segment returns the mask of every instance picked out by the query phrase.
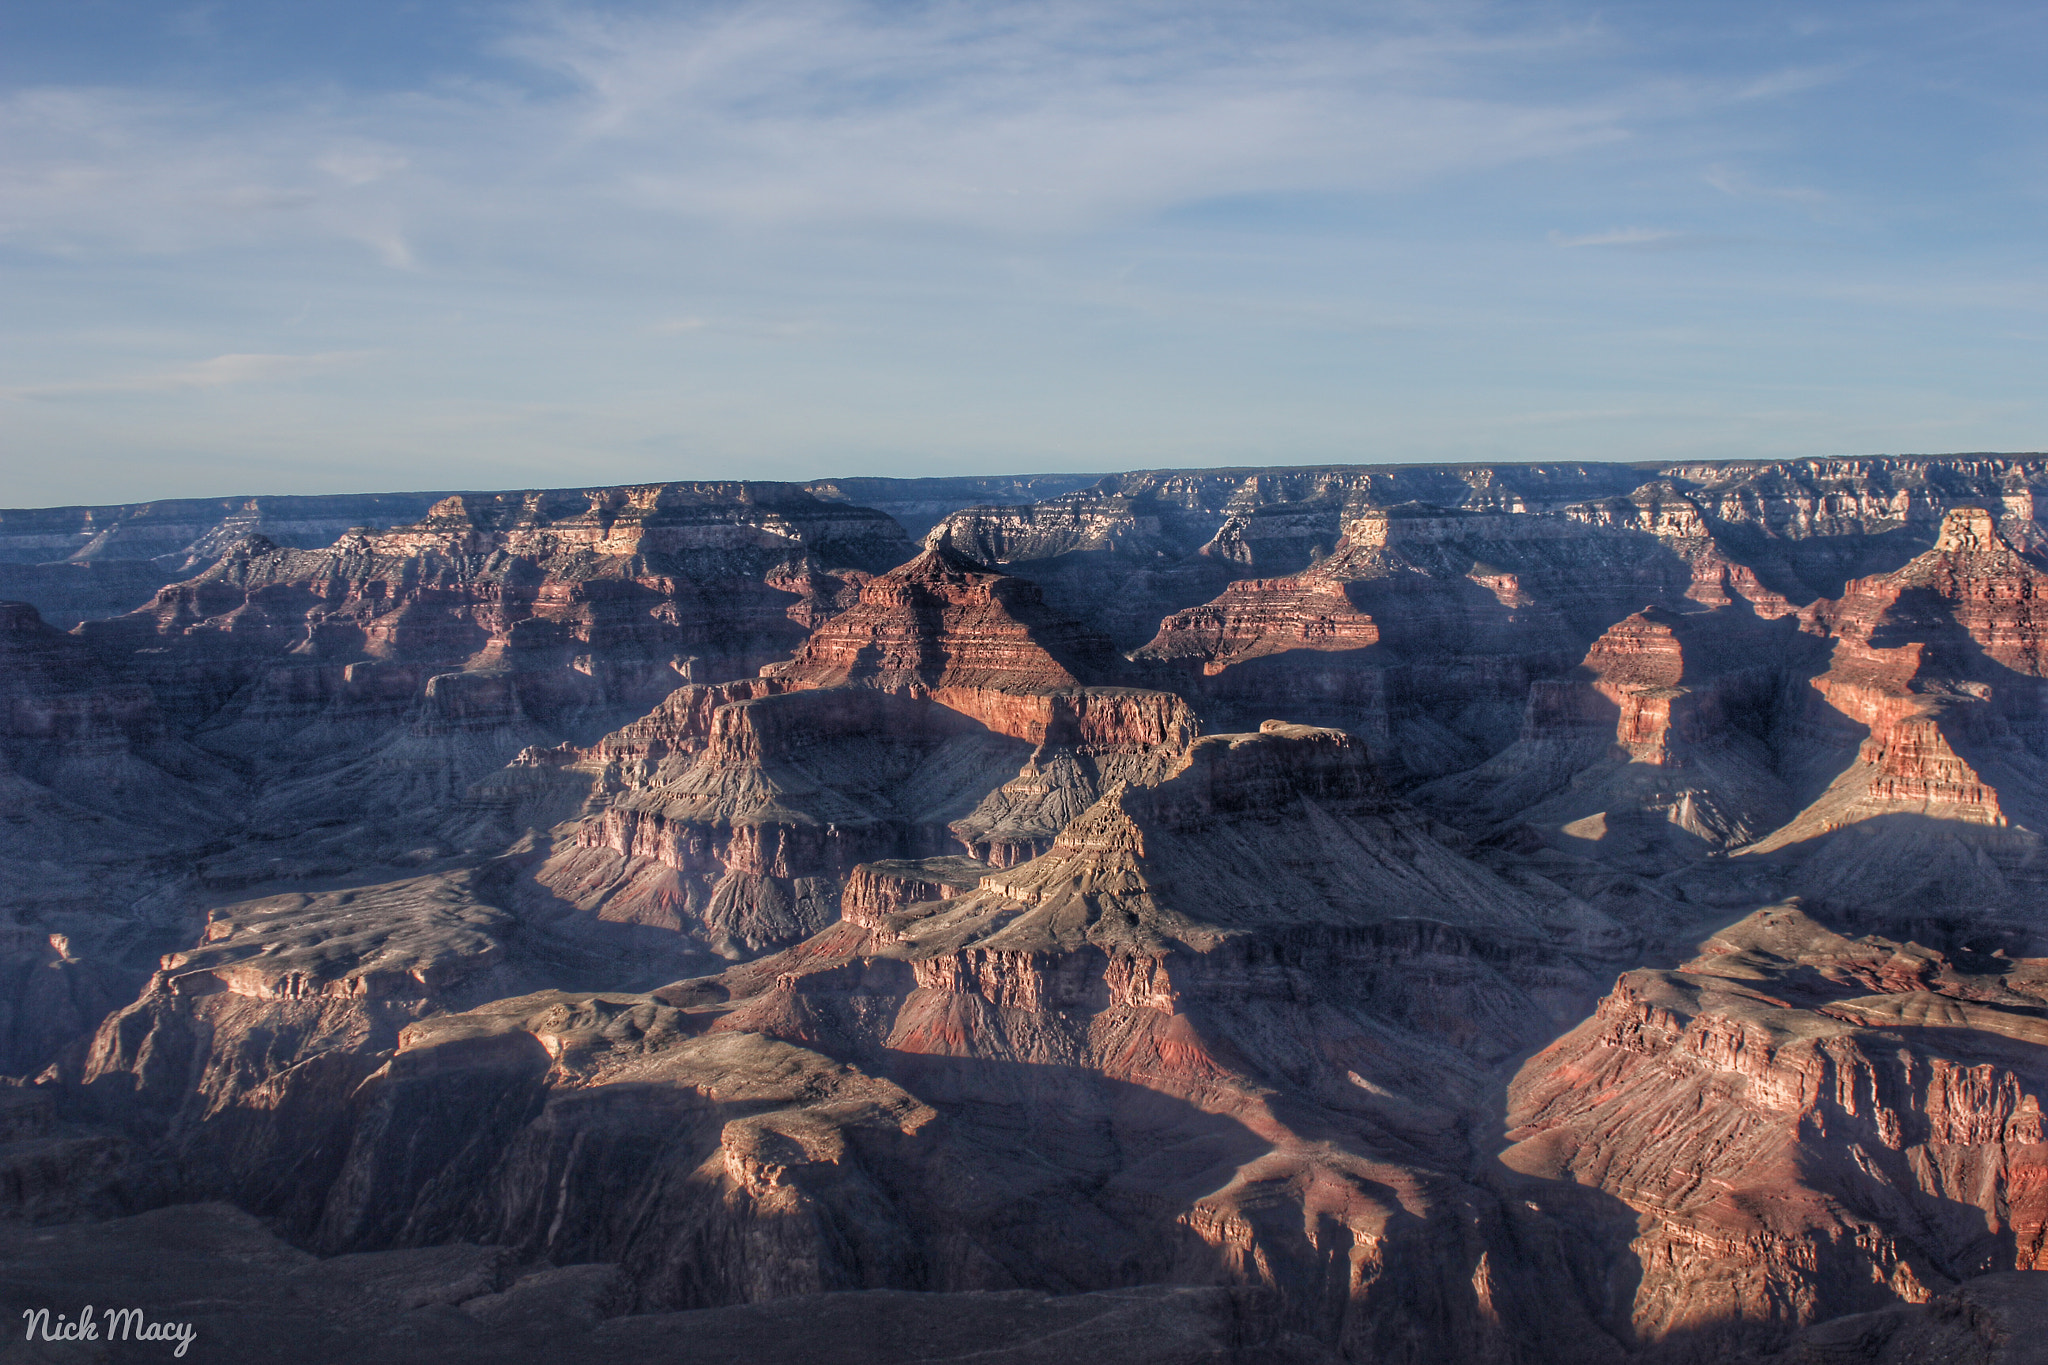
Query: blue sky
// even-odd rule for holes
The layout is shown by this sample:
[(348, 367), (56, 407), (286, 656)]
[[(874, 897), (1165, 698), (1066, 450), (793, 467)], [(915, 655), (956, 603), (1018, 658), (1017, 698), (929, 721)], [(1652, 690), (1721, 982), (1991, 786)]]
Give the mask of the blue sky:
[(12, 0), (0, 8), (0, 499), (14, 506), (205, 494), (1351, 461), (1736, 458), (2048, 447), (2048, 81), (2048, 10), (2007, 3), (927, 3), (575, 4), (274, 0)]

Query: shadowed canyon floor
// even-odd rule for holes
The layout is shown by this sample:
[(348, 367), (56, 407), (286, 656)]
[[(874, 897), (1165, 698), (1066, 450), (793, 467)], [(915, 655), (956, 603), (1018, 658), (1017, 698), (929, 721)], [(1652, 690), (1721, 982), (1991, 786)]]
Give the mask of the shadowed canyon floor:
[[(658, 1361), (1618, 1362), (2027, 1361), (2048, 1310), (2048, 857), (2048, 532), (2034, 515), (2048, 457), (1963, 456), (1708, 465), (1403, 466), (258, 499), (1, 513), (0, 694), (0, 1309), (75, 1316), (91, 1302), (194, 1325), (193, 1359), (545, 1360), (593, 1350)], [(157, 1359), (162, 1344), (12, 1340), (8, 1360)]]

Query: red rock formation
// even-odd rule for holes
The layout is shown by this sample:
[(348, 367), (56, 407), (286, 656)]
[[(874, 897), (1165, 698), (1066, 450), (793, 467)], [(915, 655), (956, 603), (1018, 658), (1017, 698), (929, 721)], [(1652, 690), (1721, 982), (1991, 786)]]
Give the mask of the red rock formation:
[[(1405, 504), (1391, 508), (1355, 497), (1345, 508), (1333, 554), (1294, 578), (1234, 584), (1215, 602), (1166, 617), (1155, 640), (1132, 657), (1201, 671), (1185, 688), (1223, 720), (1283, 697), (1297, 719), (1336, 724), (1384, 739), (1391, 761), (1420, 778), (1465, 768), (1507, 743), (1533, 679), (1555, 673), (1644, 599), (1688, 610), (1743, 601), (1766, 616), (1786, 615), (1791, 605), (1721, 553), (1698, 509), (1672, 489), (1650, 485), (1631, 496), (1538, 514)], [(1287, 653), (1328, 651), (1328, 660)]]
[(951, 899), (975, 888), (989, 871), (988, 865), (970, 858), (943, 857), (911, 861), (885, 861), (858, 865), (851, 871), (842, 894), (841, 917), (846, 923), (864, 929), (881, 929), (888, 915), (909, 910), (924, 903)]
[[(416, 523), (386, 531), (356, 530), (324, 550), (290, 550), (247, 539), (199, 576), (164, 589), (151, 606), (122, 620), (90, 622), (80, 632), (120, 678), (150, 688), (172, 726), (268, 778), (255, 821), (295, 832), (291, 848), (221, 853), (205, 869), (215, 885), (246, 885), (274, 876), (327, 876), (352, 867), (416, 865), (419, 859), (493, 849), (526, 834), (494, 775), (525, 748), (593, 738), (660, 701), (680, 682), (744, 676), (802, 642), (808, 625), (835, 611), (852, 581), (913, 552), (899, 528), (878, 513), (820, 501), (786, 486), (735, 483), (444, 497)], [(563, 792), (544, 792), (529, 814), (559, 813)]]
[(166, 588), (144, 615), (158, 637), (214, 637), (241, 650), (319, 658), (413, 659), (444, 667), (555, 667), (615, 679), (613, 690), (660, 686), (659, 675), (712, 682), (785, 652), (802, 637), (788, 617), (789, 592), (802, 594), (806, 621), (827, 613), (844, 586), (806, 556), (852, 556), (855, 567), (883, 567), (909, 545), (876, 515), (816, 503), (788, 490), (741, 485), (661, 486), (570, 495), (527, 494), (443, 499), (419, 523), (385, 532), (353, 532), (325, 551), (289, 551), (252, 539), (192, 581)]
[(932, 698), (1003, 733), (1023, 734), (1033, 726), (1029, 711), (1020, 717), (1009, 696), (1067, 691), (1098, 678), (1112, 665), (1106, 642), (1046, 608), (1034, 584), (1020, 578), (991, 573), (947, 550), (928, 550), (909, 563), (865, 584), (858, 606), (843, 612), (817, 630), (791, 660), (763, 671), (791, 687), (857, 686)]
[[(0, 632), (7, 768), (0, 776), (0, 1071), (41, 1072), (65, 1114), (117, 1119), (161, 1199), (236, 1198), (322, 1250), (486, 1244), (505, 1260), (618, 1263), (631, 1308), (733, 1305), (794, 1294), (1223, 1283), (1352, 1359), (1564, 1365), (1772, 1349), (1803, 1322), (1933, 1295), (1984, 1268), (2042, 1263), (2048, 1218), (2038, 1075), (2048, 976), (2029, 941), (2045, 894), (2035, 829), (2048, 811), (2031, 492), (2039, 460), (1810, 467), (1631, 469), (1211, 471), (1136, 475), (1052, 506), (952, 518), (911, 565), (847, 551), (877, 519), (756, 488), (460, 497), (411, 526), (311, 552), (250, 545), (132, 619), (63, 637), (18, 614)], [(59, 1162), (0, 1150), (0, 1203), (35, 1216), (108, 1213), (97, 1133)], [(1784, 913), (1725, 933), (1679, 971), (1652, 969), (1788, 885), (1840, 934)], [(1197, 737), (1196, 719), (1267, 704), (1346, 723)], [(1162, 645), (1125, 668), (1072, 618), (1110, 629), (1149, 609)], [(1407, 793), (1484, 837), (1462, 840), (1394, 793), (1453, 769), (1465, 778)], [(161, 971), (117, 997), (105, 966), (164, 951)], [(979, 537), (1047, 586), (947, 553)], [(1517, 1069), (1507, 1165), (1496, 1163), (1502, 1084)], [(1992, 487), (2005, 510), (1932, 521)], [(1719, 857), (1779, 823), (1776, 848)], [(65, 1040), (140, 990), (81, 1047)], [(1101, 686), (1151, 675), (1185, 692)], [(786, 666), (740, 674), (799, 639)], [(162, 819), (160, 791), (200, 808)]]
[[(1488, 1090), (1480, 1064), (1550, 1026), (1546, 1003), (1585, 984), (1549, 944), (1598, 926), (1565, 916), (1440, 848), (1379, 789), (1355, 739), (1278, 726), (1198, 742), (1170, 781), (1107, 795), (1042, 858), (948, 899), (899, 898), (874, 929), (845, 923), (782, 956), (643, 995), (546, 992), (408, 1025), (389, 1064), (361, 1085), (347, 1159), (319, 1215), (319, 1238), (333, 1248), (452, 1236), (485, 1239), (561, 1260), (616, 1259), (629, 1268), (643, 1309), (730, 1302), (883, 1283), (929, 1290), (995, 1288), (1058, 1273), (1073, 1287), (1159, 1280), (1248, 1284), (1274, 1290), (1289, 1322), (1358, 1357), (1408, 1348), (1447, 1359), (1481, 1358), (1534, 1331), (1563, 1335), (1619, 1358), (1582, 1301), (1549, 1288), (1562, 1263), (1516, 1253), (1511, 1214), (1464, 1175), (1473, 1161), (1454, 1108)], [(622, 1193), (653, 1184), (664, 1192), (644, 1216), (618, 1216)], [(765, 699), (737, 709), (848, 695), (839, 690)]]
[(1194, 725), (1185, 705), (1169, 694), (1100, 689), (1024, 695), (978, 689), (966, 695), (983, 715), (978, 721), (933, 697), (849, 685), (787, 691), (788, 677), (681, 691), (654, 714), (586, 750), (534, 756), (531, 761), (579, 772), (604, 795), (603, 810), (583, 820), (575, 850), (550, 861), (542, 879), (605, 920), (708, 935), (721, 951), (739, 955), (816, 932), (835, 916), (843, 884), (856, 864), (878, 859), (931, 856), (962, 846), (998, 864), (1031, 856), (1110, 781), (1159, 772), (1192, 741)]
[[(1853, 581), (1839, 601), (1818, 603), (1805, 614), (1810, 629), (1834, 635), (1831, 667), (1812, 681), (1817, 697), (1800, 742), (1812, 754), (1836, 753), (1837, 774), (1809, 807), (1756, 846), (1757, 854), (1787, 850), (1807, 857), (1822, 836), (1874, 820), (1941, 821), (1894, 834), (1893, 853), (1926, 861), (1937, 857), (1919, 846), (1930, 840), (1944, 844), (1971, 826), (1984, 831), (1968, 837), (2001, 865), (2029, 859), (2034, 827), (2048, 814), (2038, 794), (2046, 777), (2034, 738), (2041, 731), (2044, 615), (2037, 622), (2035, 602), (2048, 595), (2048, 577), (2012, 549), (1985, 510), (1961, 509), (1948, 513), (1934, 547), (1893, 573)], [(1884, 858), (1867, 870), (1875, 881), (1891, 876)], [(1826, 874), (1838, 895), (1848, 867)], [(2003, 833), (2016, 817), (2029, 829)]]
[(1176, 613), (1163, 620), (1155, 639), (1133, 656), (1140, 659), (1198, 659), (1204, 676), (1212, 676), (1241, 661), (1294, 650), (1340, 651), (1367, 648), (1380, 638), (1372, 619), (1353, 605), (1340, 582), (1310, 573), (1297, 578), (1237, 580), (1215, 602)]
[[(836, 917), (845, 881), (857, 863), (938, 855), (960, 846), (998, 864), (1032, 856), (1109, 781), (1155, 774), (1193, 739), (1193, 720), (1184, 703), (1170, 694), (1078, 685), (1103, 654), (1100, 642), (1045, 608), (1031, 585), (934, 551), (864, 585), (859, 602), (820, 626), (793, 660), (764, 669), (761, 679), (680, 691), (645, 718), (588, 748), (530, 754), (515, 767), (563, 774), (562, 783), (509, 776), (487, 784), (511, 810), (580, 801), (586, 814), (571, 851), (549, 860), (543, 882), (608, 921), (699, 936), (730, 956), (742, 956), (813, 934)], [(574, 772), (590, 783), (572, 796)]]
[(1616, 624), (1591, 646), (1573, 678), (1533, 683), (1518, 742), (1469, 772), (1442, 779), (1419, 790), (1416, 798), (1446, 817), (1489, 829), (1510, 823), (1537, 830), (1557, 846), (1632, 865), (1668, 866), (1684, 846), (1730, 848), (1748, 844), (1782, 823), (1797, 806), (1766, 741), (1792, 679), (1811, 669), (1815, 642), (1787, 621), (1764, 622), (1740, 608), (1682, 614), (1651, 606)]
[(1533, 1176), (1598, 1186), (1642, 1215), (1633, 1253), (1643, 1268), (1631, 1315), (1645, 1341), (1699, 1330), (1777, 1339), (1812, 1320), (1925, 1299), (1976, 1273), (2041, 1266), (2048, 1257), (2048, 1161), (2040, 1105), (2048, 963), (1998, 961), (2002, 974), (1976, 974), (1919, 945), (1834, 935), (1790, 905), (1759, 912), (1704, 945), (1704, 954), (1676, 972), (1627, 972), (1592, 1018), (1527, 1063), (1511, 1090), (1509, 1167)]

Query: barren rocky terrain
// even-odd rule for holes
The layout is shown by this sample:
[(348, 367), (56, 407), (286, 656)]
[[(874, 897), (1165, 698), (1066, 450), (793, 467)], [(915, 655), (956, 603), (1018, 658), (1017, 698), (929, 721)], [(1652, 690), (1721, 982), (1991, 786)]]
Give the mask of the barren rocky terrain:
[[(2048, 1327), (2048, 554), (2047, 457), (1979, 455), (1685, 465), (1365, 466), (242, 499), (0, 512), (0, 1306), (0, 1312), (129, 1304), (197, 1330), (186, 1360), (840, 1362), (1483, 1362), (1487, 1365), (2035, 1361)], [(156, 1360), (167, 1347), (10, 1340), (0, 1360)]]

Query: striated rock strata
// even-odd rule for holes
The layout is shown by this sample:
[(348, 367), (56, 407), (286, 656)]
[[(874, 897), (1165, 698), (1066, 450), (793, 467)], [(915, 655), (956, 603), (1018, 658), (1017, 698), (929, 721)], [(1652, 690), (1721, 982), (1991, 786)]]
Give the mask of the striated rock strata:
[(1617, 1196), (1641, 1216), (1631, 1253), (1642, 1269), (1630, 1312), (1634, 1331), (1644, 1341), (1698, 1331), (1769, 1347), (1809, 1320), (1930, 1299), (1975, 1275), (2048, 1266), (2048, 1149), (2042, 1127), (2048, 965), (1986, 954), (1987, 943), (1948, 952), (1871, 936), (1843, 937), (1790, 905), (1760, 911), (1705, 943), (1703, 954), (1676, 971), (1629, 971), (1587, 1021), (1529, 1061), (1510, 1090), (1508, 1167), (1534, 1177), (1570, 1179)]

